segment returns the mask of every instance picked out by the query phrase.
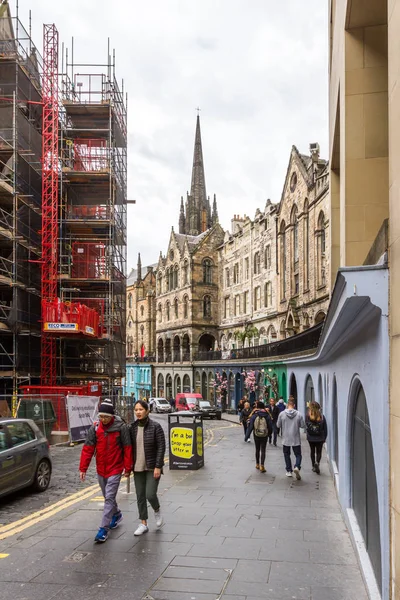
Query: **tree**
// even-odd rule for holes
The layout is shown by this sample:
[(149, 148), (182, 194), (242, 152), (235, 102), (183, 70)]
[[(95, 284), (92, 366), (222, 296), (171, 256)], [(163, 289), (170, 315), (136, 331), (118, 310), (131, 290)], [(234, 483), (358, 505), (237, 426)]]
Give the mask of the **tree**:
[(243, 330), (242, 331), (238, 330), (235, 331), (234, 334), (235, 339), (239, 340), (242, 346), (243, 347), (244, 347), (246, 339), (248, 339), (250, 345), (251, 340), (256, 337), (258, 337), (259, 333), (258, 328), (251, 324), (246, 324)]

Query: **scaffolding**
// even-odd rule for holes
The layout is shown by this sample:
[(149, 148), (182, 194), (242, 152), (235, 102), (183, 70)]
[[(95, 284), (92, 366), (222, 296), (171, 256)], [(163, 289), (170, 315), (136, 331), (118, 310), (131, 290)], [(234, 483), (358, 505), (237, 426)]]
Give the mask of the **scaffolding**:
[[(127, 129), (126, 98), (115, 77), (115, 54), (108, 52), (105, 64), (86, 65), (74, 62), (73, 40), (71, 54), (63, 47), (58, 85), (49, 92), (48, 86), (56, 71), (57, 32), (54, 26), (45, 26), (45, 62), (17, 17), (12, 19), (7, 3), (0, 0), (0, 394), (15, 394), (21, 385), (64, 385), (80, 385), (96, 380), (106, 394), (113, 395), (119, 390), (125, 371), (126, 210), (127, 166)], [(53, 125), (45, 120), (53, 110)], [(46, 198), (46, 187), (52, 191)]]

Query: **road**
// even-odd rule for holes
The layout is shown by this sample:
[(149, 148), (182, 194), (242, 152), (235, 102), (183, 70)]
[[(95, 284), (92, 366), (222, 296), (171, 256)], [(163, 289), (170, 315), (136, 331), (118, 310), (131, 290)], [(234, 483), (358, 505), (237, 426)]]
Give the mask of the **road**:
[[(54, 446), (50, 449), (53, 463), (52, 479), (49, 488), (43, 493), (36, 493), (26, 489), (0, 499), (0, 525), (6, 525), (39, 511), (63, 499), (67, 496), (86, 489), (88, 485), (97, 483), (94, 459), (88, 471), (85, 483), (80, 483), (78, 468), (82, 445), (78, 444), (74, 446)], [(167, 432), (168, 420), (167, 415), (159, 415), (151, 414), (153, 418), (162, 424), (165, 432)], [(221, 421), (204, 421), (205, 431), (218, 427)]]

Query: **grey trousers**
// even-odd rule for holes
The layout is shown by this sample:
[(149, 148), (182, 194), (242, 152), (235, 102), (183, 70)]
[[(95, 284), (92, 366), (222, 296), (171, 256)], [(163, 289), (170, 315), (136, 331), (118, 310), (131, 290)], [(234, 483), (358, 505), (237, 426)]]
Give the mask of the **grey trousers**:
[(98, 474), (98, 479), (101, 490), (105, 500), (104, 505), (101, 527), (109, 529), (112, 518), (119, 510), (116, 499), (116, 498), (122, 474), (105, 478), (99, 475)]
[(159, 499), (158, 501), (157, 492), (160, 479), (161, 478), (155, 479), (153, 470), (150, 471), (134, 472), (134, 480), (138, 506), (139, 518), (147, 521), (148, 517), (147, 500), (157, 513), (160, 508)]

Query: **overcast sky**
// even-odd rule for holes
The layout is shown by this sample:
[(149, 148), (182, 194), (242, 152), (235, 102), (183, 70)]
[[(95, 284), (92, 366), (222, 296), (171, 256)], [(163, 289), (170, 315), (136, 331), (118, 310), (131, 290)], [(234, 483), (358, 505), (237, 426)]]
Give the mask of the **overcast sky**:
[[(320, 142), (322, 157), (328, 157), (328, 77), (327, 0), (168, 0), (57, 0), (19, 0), (19, 17), (28, 28), (28, 10), (32, 7), (32, 33), (38, 49), (42, 50), (42, 23), (55, 23), (64, 42), (69, 45), (73, 35), (76, 62), (105, 62), (107, 55), (107, 37), (116, 51), (116, 72), (119, 79), (123, 78), (128, 95), (128, 199), (136, 199), (137, 204), (128, 207), (128, 270), (136, 265), (137, 253), (141, 251), (144, 264), (156, 263), (160, 250), (165, 253), (172, 225), (177, 232), (180, 198), (190, 187), (196, 115), (195, 107), (201, 107), (200, 112), (207, 192), (211, 197), (216, 192), (221, 225), (228, 230), (233, 213), (254, 216), (257, 207), (264, 208), (266, 200), (279, 201), (291, 148), (294, 143), (302, 153), (307, 153), (310, 142)], [(10, 3), (15, 16), (15, 0)]]

